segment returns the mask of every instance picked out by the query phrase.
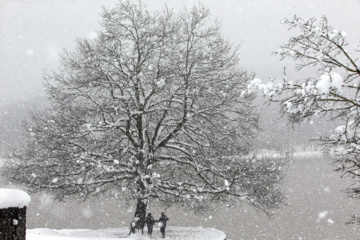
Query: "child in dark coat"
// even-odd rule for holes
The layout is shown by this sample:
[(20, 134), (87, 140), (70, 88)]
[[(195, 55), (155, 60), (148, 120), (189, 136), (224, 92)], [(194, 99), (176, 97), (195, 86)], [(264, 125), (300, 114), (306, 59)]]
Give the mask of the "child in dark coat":
[(152, 213), (148, 213), (148, 215), (145, 220), (146, 224), (147, 224), (148, 234), (151, 238), (152, 237), (153, 227), (153, 226), (155, 223), (155, 221), (151, 214)]
[(143, 235), (143, 229), (145, 224), (144, 219), (138, 217), (138, 215), (136, 215), (133, 220), (130, 224), (130, 231), (129, 236), (131, 233), (135, 234), (136, 229), (141, 229)]
[(165, 234), (166, 222), (170, 219), (163, 213), (165, 212), (162, 212), (160, 217), (158, 221), (156, 222), (159, 222), (160, 230), (162, 237), (163, 238), (165, 238)]

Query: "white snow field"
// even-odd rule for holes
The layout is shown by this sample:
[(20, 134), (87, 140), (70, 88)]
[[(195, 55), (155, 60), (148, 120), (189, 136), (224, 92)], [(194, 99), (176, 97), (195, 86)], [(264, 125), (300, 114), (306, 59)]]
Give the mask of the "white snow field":
[[(144, 234), (139, 233), (133, 234), (129, 236), (129, 228), (116, 228), (92, 230), (84, 229), (65, 229), (59, 230), (44, 228), (37, 229), (28, 229), (26, 237), (27, 240), (148, 240), (151, 238), (147, 236), (147, 228), (144, 229)], [(226, 235), (222, 232), (212, 228), (203, 228), (171, 227), (166, 228), (166, 238), (164, 239), (171, 240), (226, 240)], [(155, 240), (162, 239), (158, 229), (155, 228), (151, 239)]]

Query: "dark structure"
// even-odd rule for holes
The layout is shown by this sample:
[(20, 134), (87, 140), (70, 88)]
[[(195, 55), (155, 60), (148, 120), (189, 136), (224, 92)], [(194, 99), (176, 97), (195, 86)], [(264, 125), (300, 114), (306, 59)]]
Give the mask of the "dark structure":
[(21, 208), (12, 207), (4, 209), (0, 209), (0, 239), (3, 240), (25, 240), (26, 238), (26, 205), (25, 207)]

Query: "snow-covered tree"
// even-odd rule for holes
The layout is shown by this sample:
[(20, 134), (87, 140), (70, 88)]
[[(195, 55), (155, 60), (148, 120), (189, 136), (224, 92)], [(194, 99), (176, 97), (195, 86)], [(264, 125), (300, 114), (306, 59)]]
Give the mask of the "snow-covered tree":
[(208, 10), (201, 6), (177, 13), (167, 9), (162, 12), (151, 12), (141, 3), (134, 4), (129, 2), (121, 2), (112, 10), (103, 10), (102, 31), (92, 40), (78, 39), (76, 50), (64, 52), (60, 70), (56, 73), (46, 76), (46, 87), (52, 106), (45, 111), (32, 113), (32, 121), (26, 125), (31, 137), (24, 148), (13, 154), (5, 173), (14, 180), (27, 184), (35, 190), (50, 190), (61, 200), (69, 196), (82, 198), (107, 192), (122, 198), (138, 200), (135, 215), (144, 218), (149, 199), (167, 204), (177, 203), (197, 209), (211, 205), (213, 201), (222, 201), (234, 204), (246, 201), (257, 208), (264, 209), (278, 206), (284, 199), (277, 185), (281, 179), (280, 163), (266, 159), (256, 161), (240, 157), (249, 151), (252, 138), (258, 129), (258, 118), (253, 109), (253, 96), (242, 98), (241, 94), (251, 79), (247, 73), (238, 69), (238, 51), (220, 35), (220, 22), (210, 19)]
[(320, 141), (328, 147), (334, 147), (341, 149), (341, 154), (336, 162), (338, 170), (343, 171), (345, 175), (353, 177), (356, 181), (354, 186), (348, 190), (350, 194), (356, 197), (360, 197), (360, 114), (360, 73), (358, 49), (352, 49), (347, 40), (347, 34), (330, 26), (325, 16), (319, 23), (315, 18), (303, 19), (296, 16), (292, 19), (283, 21), (289, 28), (298, 30), (298, 35), (290, 38), (287, 44), (283, 45), (276, 53), (283, 59), (293, 59), (297, 64), (298, 71), (304, 68), (307, 70), (315, 68), (319, 76), (301, 81), (293, 81), (285, 76), (282, 82), (271, 82), (263, 84), (260, 79), (255, 78), (248, 87), (247, 93), (258, 89), (265, 95), (270, 102), (281, 102), (282, 110), (287, 113), (291, 122), (298, 122), (316, 116), (330, 115), (334, 121), (342, 122), (344, 124), (336, 128), (333, 135), (321, 137)]

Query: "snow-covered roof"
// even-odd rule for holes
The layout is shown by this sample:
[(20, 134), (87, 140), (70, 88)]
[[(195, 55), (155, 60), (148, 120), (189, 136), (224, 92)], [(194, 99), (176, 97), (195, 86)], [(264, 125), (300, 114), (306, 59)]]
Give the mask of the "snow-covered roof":
[(31, 199), (31, 197), (25, 192), (21, 190), (15, 189), (4, 189), (0, 188), (0, 209), (4, 209), (12, 207), (15, 207), (22, 208), (30, 203)]

